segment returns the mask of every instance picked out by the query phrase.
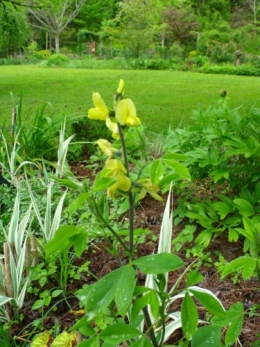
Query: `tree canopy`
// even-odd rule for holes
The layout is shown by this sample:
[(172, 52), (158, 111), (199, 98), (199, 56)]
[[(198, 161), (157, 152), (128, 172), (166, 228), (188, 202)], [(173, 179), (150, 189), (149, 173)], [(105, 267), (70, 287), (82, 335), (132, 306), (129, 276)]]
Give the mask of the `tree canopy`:
[[(75, 52), (85, 52), (78, 47), (84, 43), (83, 33), (87, 33), (85, 39), (94, 41), (103, 46), (109, 44), (113, 56), (112, 45), (128, 56), (137, 57), (144, 55), (155, 54), (166, 49), (170, 50), (174, 47), (180, 46), (183, 52), (198, 51), (209, 54), (213, 48), (225, 44), (233, 49), (248, 50), (256, 53), (260, 43), (259, 34), (260, 0), (121, 0), (0, 0), (1, 31), (0, 42), (0, 55), (12, 54), (29, 44), (31, 39), (37, 41), (38, 47), (43, 49), (48, 48), (45, 41), (47, 36), (54, 42), (55, 51), (59, 53), (60, 47), (65, 46)], [(15, 37), (15, 33), (19, 33), (19, 37)]]

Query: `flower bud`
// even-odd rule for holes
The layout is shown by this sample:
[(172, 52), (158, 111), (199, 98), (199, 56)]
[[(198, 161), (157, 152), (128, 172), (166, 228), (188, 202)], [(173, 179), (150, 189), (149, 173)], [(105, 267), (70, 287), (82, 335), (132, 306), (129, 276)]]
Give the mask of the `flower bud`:
[(117, 91), (117, 94), (123, 94), (124, 92), (124, 82), (121, 78), (119, 84)]

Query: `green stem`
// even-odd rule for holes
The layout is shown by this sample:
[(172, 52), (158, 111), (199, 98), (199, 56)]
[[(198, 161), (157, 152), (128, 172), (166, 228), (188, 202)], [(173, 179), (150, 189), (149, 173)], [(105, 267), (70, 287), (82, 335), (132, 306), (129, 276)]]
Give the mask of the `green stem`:
[(130, 251), (127, 247), (126, 245), (121, 238), (110, 225), (106, 221), (100, 213), (97, 206), (96, 207), (96, 203), (94, 199), (92, 199), (94, 205), (96, 210), (96, 212), (95, 212), (98, 217), (99, 218), (101, 219), (103, 223), (110, 231), (113, 235), (118, 241), (126, 252), (129, 253)]
[[(134, 245), (134, 198), (131, 188), (128, 193), (129, 205), (129, 250), (130, 256), (129, 254), (130, 259), (129, 260), (131, 261), (133, 257)], [(129, 166), (126, 149), (124, 138), (121, 125), (118, 122), (118, 127), (119, 135), (122, 147), (124, 162), (126, 168), (127, 174), (128, 179), (130, 175), (129, 169)]]
[(154, 347), (159, 347), (159, 346), (156, 340), (154, 329), (152, 325), (147, 307), (146, 305), (142, 310), (145, 318), (146, 323), (148, 328), (147, 330), (148, 330), (150, 335), (151, 341)]

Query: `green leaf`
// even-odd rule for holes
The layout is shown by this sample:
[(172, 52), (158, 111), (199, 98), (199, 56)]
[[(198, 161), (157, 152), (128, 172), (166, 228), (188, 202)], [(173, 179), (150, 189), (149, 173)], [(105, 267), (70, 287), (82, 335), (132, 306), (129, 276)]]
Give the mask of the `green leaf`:
[(239, 234), (243, 235), (246, 239), (247, 241), (252, 242), (254, 241), (254, 239), (251, 233), (250, 231), (250, 233), (245, 229), (239, 228), (235, 228), (235, 231)]
[[(225, 340), (225, 345), (228, 346), (232, 346), (235, 342), (240, 334), (242, 330), (244, 319), (244, 310), (242, 302), (238, 302), (233, 305), (232, 305), (228, 311), (231, 315), (232, 315), (233, 319), (232, 323), (230, 324), (226, 333)], [(233, 318), (236, 317), (235, 319)]]
[(256, 230), (255, 227), (254, 223), (248, 218), (245, 215), (243, 218), (243, 224), (248, 236), (247, 237), (249, 240), (254, 241), (255, 237)]
[(78, 344), (77, 347), (100, 347), (100, 341), (98, 336), (93, 336), (95, 337), (92, 337)]
[(181, 308), (181, 313), (182, 329), (187, 340), (190, 341), (192, 337), (196, 330), (198, 322), (198, 311), (196, 306), (194, 302), (187, 291), (186, 291), (184, 299)]
[(233, 212), (233, 207), (234, 209), (233, 205), (232, 207), (229, 205), (223, 202), (217, 202), (213, 204), (214, 208), (218, 211), (218, 213), (220, 216), (221, 220), (225, 219), (228, 214)]
[(134, 321), (136, 320), (139, 313), (144, 307), (150, 305), (152, 313), (155, 318), (158, 317), (158, 313), (160, 302), (159, 304), (158, 297), (156, 291), (151, 289), (151, 290), (140, 297), (136, 299), (132, 307), (131, 314), (131, 320)]
[(211, 147), (209, 150), (209, 154), (211, 162), (213, 165), (217, 165), (218, 163), (218, 153), (215, 148), (216, 147)]
[(161, 161), (159, 160), (155, 160), (152, 164), (150, 170), (150, 178), (152, 182), (153, 185), (158, 185), (160, 181), (163, 177), (164, 173), (164, 167)]
[(107, 171), (108, 170), (102, 170), (96, 175), (95, 180), (93, 184), (93, 186), (92, 191), (95, 192), (106, 189), (112, 186), (116, 181), (114, 178), (110, 177), (104, 177)]
[(232, 261), (227, 265), (225, 267), (222, 272), (222, 276), (225, 277), (231, 273), (234, 272), (243, 270), (242, 271), (242, 276), (244, 280), (246, 280), (250, 278), (253, 274), (255, 270), (256, 266), (256, 260), (253, 258), (249, 256), (242, 256), (237, 258)]
[(231, 242), (236, 242), (238, 241), (239, 233), (234, 229), (229, 227), (228, 230), (228, 241)]
[(117, 285), (122, 275), (125, 270), (125, 267), (122, 267), (113, 271), (102, 278), (98, 282), (93, 285), (88, 293), (86, 300), (86, 315), (88, 320), (92, 320), (96, 315), (104, 311), (114, 298), (115, 298)]
[(39, 299), (35, 301), (31, 308), (33, 310), (40, 308), (44, 305), (44, 299)]
[(72, 214), (76, 212), (86, 201), (88, 199), (89, 195), (88, 193), (81, 193), (70, 203), (68, 207), (68, 211)]
[(86, 232), (83, 227), (76, 226), (72, 225), (65, 225), (67, 226), (62, 226), (58, 228), (52, 240), (47, 243), (45, 247), (46, 256), (46, 260), (48, 260), (53, 255), (57, 256), (63, 253), (63, 252), (67, 252), (69, 248), (80, 243), (82, 246), (82, 242), (87, 236)]
[(128, 265), (127, 264), (124, 268), (123, 266), (123, 272), (122, 272), (117, 284), (115, 297), (115, 301), (117, 306), (118, 313), (124, 317), (131, 303), (134, 290), (136, 282), (136, 273), (132, 266)]
[(150, 340), (145, 337), (142, 337), (142, 338), (130, 345), (130, 347), (153, 347), (152, 342), (151, 344)]
[(145, 306), (149, 305), (151, 298), (151, 291), (149, 291), (149, 292), (136, 299), (132, 307), (131, 312), (131, 321), (135, 321), (136, 320), (139, 313)]
[(85, 230), (81, 230), (84, 231), (80, 234), (74, 236), (72, 241), (73, 241), (74, 250), (77, 257), (80, 258), (82, 254), (86, 249), (87, 245), (87, 238), (88, 240), (87, 234)]
[(254, 215), (255, 213), (253, 206), (246, 200), (245, 199), (237, 198), (238, 199), (234, 199), (234, 203), (237, 205), (240, 212), (243, 216), (247, 216), (248, 217)]
[(88, 321), (86, 316), (83, 316), (82, 318), (77, 321), (76, 322), (70, 329), (70, 331), (80, 330), (82, 327), (83, 329), (87, 326), (88, 322)]
[(124, 214), (125, 212), (129, 210), (129, 200), (127, 199), (125, 199), (120, 205), (117, 211), (118, 215)]
[(229, 178), (229, 171), (225, 169), (219, 168), (214, 170), (210, 173), (210, 176), (212, 176), (214, 180), (214, 183), (216, 183), (223, 178), (225, 178), (227, 181)]
[(190, 174), (186, 166), (175, 160), (171, 159), (170, 160), (167, 156), (163, 156), (161, 159), (162, 161), (174, 171), (174, 173), (178, 174), (182, 179), (190, 180)]
[(81, 182), (76, 179), (72, 177), (64, 178), (58, 178), (57, 176), (53, 175), (50, 177), (52, 178), (57, 182), (66, 187), (71, 189), (81, 191), (83, 186)]
[(199, 244), (205, 246), (203, 247), (207, 247), (209, 244), (211, 240), (213, 233), (215, 229), (211, 228), (210, 229), (206, 229), (199, 233), (198, 237), (196, 239), (196, 244)]
[(182, 266), (184, 263), (179, 257), (172, 254), (166, 253), (159, 253), (161, 254), (151, 255), (145, 256), (140, 258), (133, 261), (133, 265), (135, 265), (139, 267), (141, 271), (145, 274), (157, 274), (164, 273), (175, 270)]
[(210, 326), (205, 326), (198, 328), (198, 329), (194, 334), (192, 338), (191, 345), (191, 347), (216, 347), (221, 345), (221, 328), (215, 326), (209, 325)]
[(187, 281), (186, 286), (188, 287), (193, 286), (197, 284), (203, 280), (205, 278), (196, 270), (192, 270), (194, 271), (190, 271), (187, 275)]
[(176, 173), (173, 173), (165, 175), (163, 179), (158, 183), (159, 187), (163, 188), (163, 191), (161, 192), (167, 192), (170, 188), (170, 186), (172, 183), (173, 182), (179, 181), (181, 178)]
[(224, 308), (221, 303), (218, 299), (213, 293), (206, 289), (198, 287), (190, 287), (189, 290), (202, 305), (211, 313), (215, 315), (220, 314), (225, 312)]
[(220, 327), (224, 327), (229, 325), (235, 320), (243, 318), (244, 313), (243, 310), (243, 305), (241, 302), (237, 302), (230, 307), (230, 309), (219, 315), (214, 316), (211, 321), (216, 325)]
[(53, 298), (54, 298), (60, 295), (63, 291), (58, 289), (56, 290), (54, 290), (51, 295)]
[(100, 338), (104, 341), (108, 343), (114, 344), (114, 346), (131, 339), (139, 337), (142, 333), (137, 329), (129, 325), (120, 323), (119, 323), (106, 327), (100, 334)]

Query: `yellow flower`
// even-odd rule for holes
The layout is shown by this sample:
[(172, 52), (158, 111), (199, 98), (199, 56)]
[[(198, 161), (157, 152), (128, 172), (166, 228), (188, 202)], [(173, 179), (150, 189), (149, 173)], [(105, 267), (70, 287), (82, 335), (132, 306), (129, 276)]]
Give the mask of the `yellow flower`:
[(115, 152), (119, 151), (115, 148), (111, 146), (113, 145), (107, 140), (103, 139), (99, 139), (97, 142), (97, 143), (99, 147), (108, 157), (112, 157), (114, 152)]
[(132, 100), (130, 99), (124, 99), (120, 101), (117, 103), (115, 111), (117, 121), (122, 125), (133, 126), (135, 126), (141, 124), (141, 123), (140, 119), (136, 116), (136, 109), (134, 104)]
[(107, 192), (110, 197), (112, 198), (114, 197), (114, 193), (116, 190), (120, 190), (125, 192), (129, 190), (131, 186), (131, 182), (129, 178), (124, 174), (126, 174), (126, 170), (123, 164), (120, 160), (115, 159), (111, 159), (106, 162), (106, 168), (108, 171), (106, 175), (106, 177), (112, 177), (116, 179), (116, 181), (112, 186), (108, 188)]
[(109, 110), (104, 101), (99, 93), (93, 93), (92, 98), (95, 108), (93, 108), (89, 109), (88, 114), (88, 118), (96, 120), (106, 120), (109, 114)]
[(158, 186), (152, 184), (151, 180), (149, 179), (143, 179), (138, 181), (139, 184), (142, 184), (142, 188), (140, 192), (139, 199), (140, 200), (141, 200), (145, 197), (147, 193), (153, 197), (155, 199), (159, 201), (162, 201), (162, 197), (157, 194), (158, 191), (159, 193), (159, 189)]
[(106, 125), (112, 133), (112, 137), (117, 140), (119, 138), (118, 127), (117, 123), (115, 123), (108, 117), (106, 120)]
[(124, 90), (124, 82), (121, 78), (119, 84), (117, 91), (117, 94), (122, 94), (123, 96)]

